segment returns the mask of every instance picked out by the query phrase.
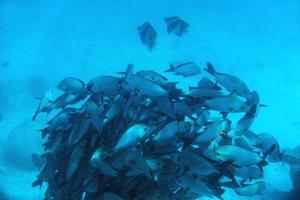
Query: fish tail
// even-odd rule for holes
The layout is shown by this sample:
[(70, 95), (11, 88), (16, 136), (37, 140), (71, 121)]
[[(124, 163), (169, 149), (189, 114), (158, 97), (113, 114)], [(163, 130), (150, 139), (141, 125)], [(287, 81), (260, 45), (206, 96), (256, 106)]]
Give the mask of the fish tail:
[(170, 68), (164, 72), (173, 72), (175, 69), (174, 65), (171, 63), (170, 64)]
[(35, 99), (39, 100), (39, 103), (37, 109), (34, 114), (32, 118), (32, 121), (34, 121), (37, 117), (40, 112), (42, 100), (43, 99), (39, 97), (35, 97)]
[(268, 107), (268, 105), (266, 104), (259, 104), (259, 107)]
[(207, 68), (205, 68), (205, 72), (206, 71), (211, 74), (214, 75), (217, 73), (213, 66), (209, 61), (207, 64)]

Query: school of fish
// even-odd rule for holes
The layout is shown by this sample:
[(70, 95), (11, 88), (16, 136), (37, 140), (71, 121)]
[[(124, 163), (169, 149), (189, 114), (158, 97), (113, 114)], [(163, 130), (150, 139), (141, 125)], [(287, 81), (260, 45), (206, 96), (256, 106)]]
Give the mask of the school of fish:
[[(203, 76), (196, 85), (185, 91), (160, 73), (150, 70), (134, 71), (134, 67), (131, 63), (124, 72), (120, 72), (118, 76), (98, 76), (86, 83), (77, 78), (69, 77), (62, 80), (57, 87), (62, 93), (54, 100), (49, 100), (46, 96), (41, 99), (33, 119), (37, 118), (42, 113), (48, 114), (49, 120), (46, 127), (39, 132), (46, 141), (44, 145), (44, 152), (41, 156), (45, 161), (37, 178), (32, 185), (37, 187), (47, 182), (47, 188), (44, 200), (123, 200), (152, 200), (156, 199), (173, 200), (192, 200), (203, 196), (223, 198), (223, 194), (227, 188), (234, 190), (238, 195), (248, 197), (256, 195), (263, 195), (266, 187), (264, 180), (264, 167), (271, 162), (279, 162), (283, 157), (277, 140), (269, 133), (254, 133), (251, 129), (251, 124), (255, 121), (259, 108), (266, 106), (260, 103), (258, 92), (250, 90), (244, 82), (235, 76), (217, 71), (210, 62), (204, 70), (210, 73), (208, 77)], [(183, 79), (200, 73), (200, 67), (191, 61), (173, 66), (166, 72), (173, 72)], [(240, 116), (239, 120), (232, 120), (232, 114)]]

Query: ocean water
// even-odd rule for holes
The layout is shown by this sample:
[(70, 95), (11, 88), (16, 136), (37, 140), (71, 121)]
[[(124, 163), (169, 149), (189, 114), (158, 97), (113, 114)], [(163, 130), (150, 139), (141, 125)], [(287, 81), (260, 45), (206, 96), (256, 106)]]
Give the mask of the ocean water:
[[(261, 109), (252, 129), (257, 132), (269, 132), (279, 141), (282, 149), (293, 148), (300, 145), (300, 120), (299, 116), (300, 110), (300, 0), (188, 0), (184, 1), (176, 0), (89, 0), (0, 0), (0, 113), (2, 117), (0, 121), (0, 150), (9, 145), (11, 151), (5, 151), (6, 155), (2, 155), (0, 161), (0, 192), (8, 195), (3, 199), (30, 200), (42, 199), (45, 188), (32, 188), (31, 184), (39, 171), (26, 165), (25, 158), (29, 153), (41, 151), (40, 135), (34, 132), (39, 125), (30, 122), (38, 102), (34, 97), (40, 97), (46, 91), (56, 92), (57, 83), (64, 77), (73, 76), (87, 81), (98, 75), (111, 75), (124, 70), (129, 63), (135, 64), (136, 70), (151, 69), (161, 73), (169, 67), (169, 63), (175, 61), (192, 60), (203, 68), (208, 60), (220, 71), (236, 75), (246, 82), (250, 88), (259, 92), (262, 103), (269, 105)], [(293, 187), (289, 175), (289, 166), (280, 163), (267, 166), (265, 174), (268, 187), (287, 192)], [(157, 45), (151, 53), (141, 44), (136, 28), (147, 20), (155, 27), (158, 34)], [(167, 16), (179, 16), (191, 25), (187, 34), (181, 37), (167, 34), (163, 18)], [(183, 87), (199, 81), (199, 76), (184, 78), (168, 75), (171, 80), (182, 82)], [(224, 199), (250, 199), (238, 197), (231, 191), (226, 191)], [(9, 137), (11, 132), (21, 132)], [(7, 157), (15, 161), (9, 164)]]

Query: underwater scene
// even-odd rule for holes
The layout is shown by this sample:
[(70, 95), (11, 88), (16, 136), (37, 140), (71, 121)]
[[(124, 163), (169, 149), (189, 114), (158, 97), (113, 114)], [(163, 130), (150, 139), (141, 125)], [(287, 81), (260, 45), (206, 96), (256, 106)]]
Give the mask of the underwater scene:
[(0, 0), (0, 200), (207, 200), (211, 199), (238, 200), (300, 200), (300, 195), (300, 36), (300, 0), (137, 0), (89, 0)]

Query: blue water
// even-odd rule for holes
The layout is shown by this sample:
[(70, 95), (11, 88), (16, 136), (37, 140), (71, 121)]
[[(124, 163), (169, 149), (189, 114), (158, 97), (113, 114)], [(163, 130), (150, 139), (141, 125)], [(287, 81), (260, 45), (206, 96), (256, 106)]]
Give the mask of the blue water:
[[(269, 107), (261, 109), (253, 128), (257, 132), (268, 132), (275, 136), (283, 148), (292, 148), (300, 145), (300, 120), (299, 116), (300, 108), (300, 36), (300, 0), (188, 0), (184, 1), (176, 0), (125, 0), (121, 1), (97, 0), (84, 1), (80, 0), (0, 0), (0, 64), (8, 61), (10, 65), (0, 67), (0, 112), (3, 118), (0, 124), (0, 148), (8, 143), (14, 147), (13, 157), (22, 158), (34, 151), (40, 151), (39, 134), (31, 130), (33, 125), (28, 122), (38, 103), (34, 97), (41, 96), (46, 90), (55, 93), (57, 82), (67, 76), (74, 76), (86, 81), (98, 75), (111, 75), (124, 70), (128, 63), (133, 63), (137, 69), (150, 69), (162, 72), (167, 69), (170, 62), (181, 60), (192, 60), (204, 67), (207, 61), (212, 62), (219, 71), (237, 75), (248, 84), (250, 88), (259, 91), (262, 102)], [(31, 188), (31, 183), (37, 174), (37, 170), (30, 170), (7, 164), (4, 158), (0, 159), (0, 190), (17, 199), (28, 200), (42, 199), (44, 189)], [(292, 186), (288, 173), (289, 167), (282, 164), (272, 164), (265, 172), (268, 186), (285, 191), (290, 190)], [(158, 32), (158, 42), (153, 52), (149, 52), (141, 43), (137, 34), (137, 26), (148, 20)], [(191, 24), (189, 32), (182, 37), (167, 34), (163, 17), (178, 15)], [(18, 134), (14, 139), (6, 140), (12, 129), (25, 122), (27, 131), (33, 134)], [(187, 79), (180, 78), (184, 86), (194, 83), (200, 78), (198, 76)], [(225, 199), (240, 199), (230, 191), (225, 193)], [(176, 76), (168, 75), (172, 80), (179, 80)]]

